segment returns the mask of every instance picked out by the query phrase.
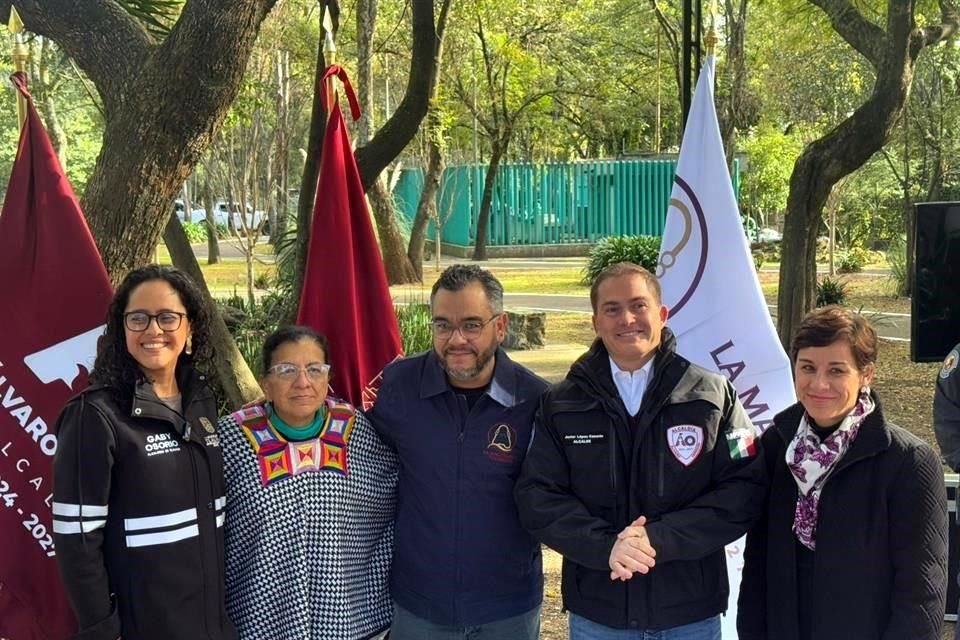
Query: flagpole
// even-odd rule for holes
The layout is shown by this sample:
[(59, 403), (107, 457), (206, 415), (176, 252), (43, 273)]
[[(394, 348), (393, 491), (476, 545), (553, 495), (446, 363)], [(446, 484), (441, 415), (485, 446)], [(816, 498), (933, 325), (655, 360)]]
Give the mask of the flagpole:
[[(323, 48), (324, 58), (328, 68), (336, 62), (336, 47), (334, 39), (334, 27), (332, 18), (330, 13), (329, 6), (325, 6), (324, 11), (322, 26), (325, 32), (325, 36)], [(328, 110), (327, 113), (328, 119), (333, 110), (334, 102), (337, 97), (333, 78), (332, 77), (325, 80), (325, 85), (323, 89), (326, 93)]]
[[(23, 38), (24, 25), (14, 5), (11, 5), (8, 28), (12, 38), (12, 58), (14, 63), (15, 71), (22, 73), (26, 71), (26, 65), (28, 58), (28, 50)], [(18, 121), (20, 129), (22, 130), (26, 118), (27, 110), (26, 97), (19, 91), (17, 91), (17, 101)]]
[(709, 28), (704, 40), (705, 49), (708, 57), (715, 55), (715, 50), (718, 39), (716, 28), (717, 14), (717, 5), (716, 0), (711, 0), (709, 11)]

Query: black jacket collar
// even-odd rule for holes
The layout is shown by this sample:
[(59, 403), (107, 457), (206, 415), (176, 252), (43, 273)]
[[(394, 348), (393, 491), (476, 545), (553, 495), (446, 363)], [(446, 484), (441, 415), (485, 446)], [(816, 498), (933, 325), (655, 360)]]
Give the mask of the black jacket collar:
[[(570, 379), (589, 389), (607, 396), (619, 397), (614, 383), (610, 367), (609, 354), (605, 346), (600, 338), (596, 338), (588, 351), (574, 362), (568, 375)], [(661, 343), (654, 357), (653, 366), (653, 375), (649, 387), (653, 388), (664, 371), (668, 363), (673, 360), (676, 354), (676, 338), (670, 329), (666, 326), (662, 328)]]
[(135, 385), (131, 406), (131, 418), (141, 418), (156, 419), (169, 423), (175, 432), (186, 439), (190, 439), (191, 432), (190, 425), (191, 420), (197, 418), (196, 411), (192, 411), (192, 405), (212, 400), (212, 394), (207, 385), (205, 376), (198, 373), (191, 367), (183, 367), (177, 374), (178, 386), (181, 396), (181, 413), (176, 412), (158, 397), (152, 384), (142, 375)]

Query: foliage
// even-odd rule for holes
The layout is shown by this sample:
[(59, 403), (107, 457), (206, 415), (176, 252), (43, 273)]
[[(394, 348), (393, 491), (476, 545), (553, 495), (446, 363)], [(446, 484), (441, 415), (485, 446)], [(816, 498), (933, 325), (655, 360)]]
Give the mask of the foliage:
[(907, 249), (905, 236), (898, 234), (890, 245), (886, 254), (886, 259), (891, 271), (890, 277), (893, 284), (894, 291), (894, 295), (898, 296), (902, 296), (906, 295), (909, 276), (907, 261)]
[(235, 289), (233, 295), (224, 299), (217, 299), (216, 302), (230, 331), (234, 338), (240, 351), (254, 375), (260, 377), (260, 354), (263, 343), (267, 336), (283, 323), (283, 313), (286, 307), (284, 297), (276, 292), (271, 292), (252, 302), (245, 296), (239, 295)]
[(188, 239), (191, 244), (205, 242), (207, 238), (207, 228), (206, 223), (193, 222), (187, 221), (182, 221), (181, 223)]
[(591, 250), (588, 262), (584, 269), (583, 283), (589, 285), (602, 270), (609, 265), (621, 262), (631, 262), (642, 266), (651, 272), (655, 272), (659, 255), (661, 238), (654, 236), (644, 236), (612, 236), (601, 239)]
[(859, 247), (854, 247), (838, 252), (835, 257), (837, 266), (838, 273), (857, 273), (863, 270), (863, 268), (868, 262), (871, 256), (869, 252)]
[(817, 282), (816, 291), (816, 306), (820, 307), (834, 304), (843, 305), (847, 296), (847, 283), (841, 279), (825, 276)]
[(432, 316), (429, 304), (421, 302), (410, 302), (406, 304), (395, 305), (395, 310), (399, 326), (403, 351), (407, 356), (424, 351), (432, 348), (433, 340), (431, 323)]
[(803, 140), (797, 135), (784, 133), (770, 121), (762, 123), (756, 130), (750, 132), (743, 141), (743, 150), (748, 156), (748, 169), (743, 174), (740, 193), (741, 197), (741, 210), (758, 222), (760, 226), (768, 226), (768, 215), (779, 214), (786, 209), (789, 180), (793, 165), (803, 146)]

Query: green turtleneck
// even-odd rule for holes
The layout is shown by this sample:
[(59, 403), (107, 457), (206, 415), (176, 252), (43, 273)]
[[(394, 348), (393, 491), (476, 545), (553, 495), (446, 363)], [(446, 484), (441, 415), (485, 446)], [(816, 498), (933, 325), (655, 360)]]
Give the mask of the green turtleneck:
[(275, 411), (272, 403), (267, 403), (268, 418), (272, 426), (289, 441), (302, 441), (311, 439), (317, 437), (324, 423), (326, 416), (326, 405), (322, 406), (317, 412), (313, 419), (309, 424), (302, 427), (295, 427), (290, 425), (283, 421)]

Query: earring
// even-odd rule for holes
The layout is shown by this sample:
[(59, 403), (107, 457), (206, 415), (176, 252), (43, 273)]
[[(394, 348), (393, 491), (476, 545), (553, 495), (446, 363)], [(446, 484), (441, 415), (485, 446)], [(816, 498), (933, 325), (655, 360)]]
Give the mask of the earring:
[(192, 336), (188, 336), (186, 343), (185, 352), (188, 355), (192, 354)]
[(860, 395), (869, 395), (871, 392), (870, 386), (868, 385), (863, 385), (860, 389)]

